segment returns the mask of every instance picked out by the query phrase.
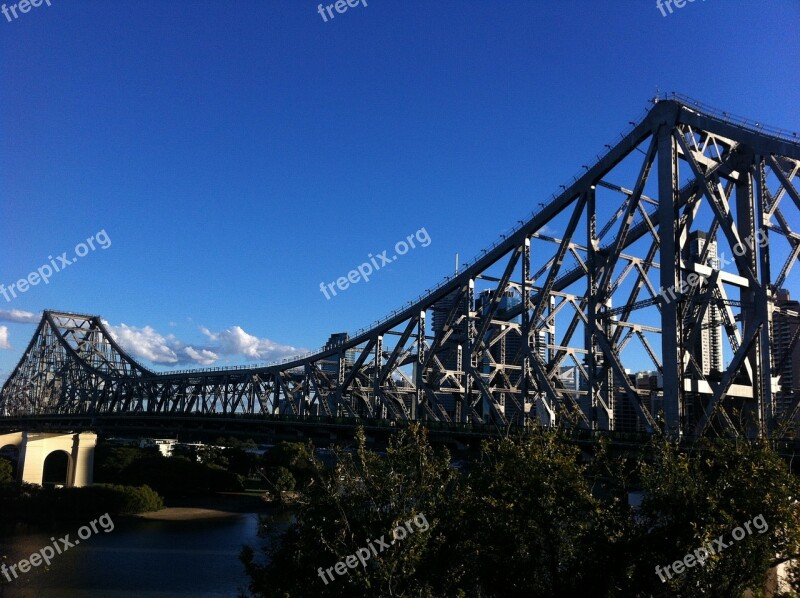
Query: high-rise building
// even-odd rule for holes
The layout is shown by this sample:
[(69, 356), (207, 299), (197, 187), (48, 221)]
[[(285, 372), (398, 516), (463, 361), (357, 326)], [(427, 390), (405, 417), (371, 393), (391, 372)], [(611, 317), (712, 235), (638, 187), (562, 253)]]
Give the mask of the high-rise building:
[[(492, 347), (490, 352), (495, 362), (499, 364), (512, 364), (521, 362), (520, 350), (522, 345), (521, 335), (511, 332), (506, 334), (496, 343)], [(506, 291), (500, 299), (494, 316), (494, 320), (521, 323), (521, 316), (516, 316), (510, 319), (505, 316), (507, 312), (521, 303), (521, 299), (511, 291)], [(475, 309), (478, 317), (483, 318), (488, 314), (489, 305), (496, 291), (490, 290), (485, 290), (476, 298)], [(487, 331), (487, 340), (497, 333), (497, 325), (492, 325)], [(484, 360), (484, 366), (488, 369), (488, 359)]]
[[(432, 310), (432, 326), (435, 338), (441, 338), (444, 334), (448, 316), (455, 303), (460, 294), (459, 291), (454, 291), (446, 296), (435, 304)], [(458, 370), (458, 352), (460, 343), (463, 342), (463, 326), (456, 329), (442, 346), (442, 350), (437, 354), (444, 367), (449, 370)], [(457, 315), (466, 315), (470, 306), (467, 305), (467, 301), (465, 297), (461, 297), (460, 303), (457, 309)]]
[[(341, 333), (332, 333), (329, 338), (324, 347), (326, 351), (344, 345), (349, 339), (348, 333), (343, 332)], [(338, 359), (322, 360), (321, 370), (328, 373), (338, 374), (338, 369), (339, 363)], [(349, 367), (354, 365), (358, 352), (354, 349), (346, 350), (344, 355), (345, 367)]]
[[(722, 318), (719, 307), (714, 303), (709, 303), (700, 324), (702, 328), (693, 351), (694, 356), (703, 374), (707, 375), (713, 372), (720, 372), (724, 370), (722, 336)], [(713, 269), (720, 269), (716, 240), (709, 240), (706, 234), (702, 231), (693, 231), (689, 237), (689, 246), (683, 256), (683, 261), (688, 265), (694, 263), (704, 265)], [(697, 294), (705, 292), (705, 283), (701, 277), (698, 284)], [(682, 273), (684, 281), (692, 269), (690, 269)], [(704, 262), (702, 258), (707, 246), (707, 252)]]
[[(487, 376), (492, 373), (493, 368), (492, 361), (498, 369), (507, 366), (518, 366), (522, 361), (522, 338), (519, 331), (515, 329), (508, 329), (506, 322), (521, 323), (521, 316), (509, 317), (508, 312), (521, 304), (521, 298), (512, 291), (508, 290), (499, 298), (497, 308), (492, 318), (493, 322), (488, 328), (483, 340), (487, 343), (493, 341), (480, 366), (480, 371)], [(485, 319), (489, 314), (490, 305), (495, 295), (495, 290), (483, 290), (475, 300), (475, 311), (478, 318)], [(495, 393), (495, 399), (501, 411), (508, 417), (512, 419), (523, 418), (525, 414), (511, 401), (506, 401), (507, 397), (504, 392)], [(512, 386), (517, 385), (522, 371), (517, 367), (505, 369), (505, 375)]]
[(800, 318), (796, 315), (787, 314), (786, 312), (794, 312), (800, 315), (800, 302), (791, 299), (789, 291), (781, 288), (776, 295), (775, 305), (782, 311), (773, 313), (772, 324), (771, 344), (773, 368), (773, 376), (777, 376), (779, 389), (778, 394), (777, 415), (781, 416), (790, 408), (793, 401), (800, 393), (800, 343), (795, 343), (795, 347), (791, 349), (791, 341), (800, 326)]

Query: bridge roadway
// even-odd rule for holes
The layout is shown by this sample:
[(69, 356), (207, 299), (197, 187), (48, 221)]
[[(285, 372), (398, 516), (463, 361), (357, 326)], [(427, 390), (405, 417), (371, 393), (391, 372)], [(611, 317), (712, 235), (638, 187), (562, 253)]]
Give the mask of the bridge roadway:
[[(73, 430), (91, 430), (104, 436), (142, 436), (162, 438), (179, 436), (183, 440), (197, 440), (210, 442), (220, 437), (252, 438), (256, 442), (274, 443), (282, 440), (300, 442), (310, 440), (318, 447), (326, 447), (334, 444), (347, 445), (353, 443), (357, 428), (363, 427), (369, 446), (376, 448), (385, 448), (391, 435), (412, 422), (398, 422), (380, 419), (356, 419), (348, 417), (273, 415), (188, 414), (172, 415), (144, 414), (73, 414), (0, 417), (0, 433), (20, 430), (42, 432)], [(520, 430), (502, 429), (497, 424), (478, 424), (432, 421), (419, 423), (426, 428), (430, 442), (436, 446), (477, 450), (483, 440), (520, 432)], [(648, 433), (607, 432), (582, 430), (577, 429), (569, 433), (570, 438), (582, 444), (594, 444), (602, 436), (609, 436), (614, 442), (639, 446), (653, 439)]]
[[(161, 438), (178, 436), (182, 441), (197, 441), (212, 442), (221, 437), (251, 438), (258, 443), (274, 444), (281, 441), (298, 442), (311, 441), (318, 449), (334, 446), (354, 447), (356, 430), (363, 426), (368, 447), (377, 450), (385, 450), (392, 435), (413, 422), (393, 422), (388, 420), (282, 415), (267, 416), (206, 414), (180, 415), (142, 414), (58, 415), (8, 417), (0, 418), (0, 434), (17, 431), (41, 432), (92, 431), (100, 436), (145, 437)], [(432, 421), (419, 423), (427, 429), (429, 441), (435, 447), (446, 447), (456, 456), (478, 455), (482, 441), (507, 435), (513, 436), (524, 433), (519, 427), (500, 429), (496, 424), (464, 424)], [(581, 449), (584, 458), (589, 458), (595, 451), (601, 438), (608, 440), (612, 455), (641, 456), (640, 450), (653, 440), (653, 436), (645, 432), (593, 431), (575, 428), (561, 431), (565, 440)], [(800, 475), (800, 466), (793, 463), (793, 458), (800, 453), (800, 439), (772, 439), (771, 444), (778, 454), (784, 458), (794, 472)], [(694, 439), (684, 438), (683, 443), (691, 444)]]

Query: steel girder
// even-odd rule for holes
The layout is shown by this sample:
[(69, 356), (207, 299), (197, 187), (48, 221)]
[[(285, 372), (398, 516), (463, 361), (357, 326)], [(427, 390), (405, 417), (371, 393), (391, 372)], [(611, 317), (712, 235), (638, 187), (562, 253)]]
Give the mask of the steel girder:
[[(655, 102), (650, 112), (579, 177), (489, 249), (432, 290), (337, 346), (268, 366), (156, 373), (138, 364), (120, 348), (97, 317), (46, 311), (26, 352), (0, 393), (0, 415), (63, 413), (192, 413), (324, 415), (334, 417), (579, 426), (588, 429), (664, 431), (675, 435), (708, 433), (759, 435), (796, 416), (800, 396), (781, 396), (778, 373), (797, 345), (799, 333), (778, 352), (770, 345), (775, 318), (798, 319), (799, 314), (776, 303), (777, 290), (787, 282), (800, 253), (800, 145), (795, 139), (719, 115), (678, 97)], [(641, 385), (625, 368), (635, 359), (648, 361), (658, 383)]]

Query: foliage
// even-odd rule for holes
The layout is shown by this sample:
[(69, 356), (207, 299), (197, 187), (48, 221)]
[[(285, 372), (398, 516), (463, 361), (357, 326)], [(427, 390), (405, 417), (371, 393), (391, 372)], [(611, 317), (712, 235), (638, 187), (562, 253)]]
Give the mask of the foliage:
[[(413, 425), (394, 436), (385, 458), (367, 449), (363, 432), (359, 432), (356, 452), (338, 452), (334, 470), (326, 470), (308, 450), (298, 462), (310, 474), (292, 524), (282, 533), (273, 531), (265, 563), (258, 562), (252, 549), (246, 548), (240, 556), (251, 579), (250, 590), (254, 596), (458, 596), (483, 597), (572, 596), (741, 596), (747, 588), (760, 597), (767, 569), (780, 560), (800, 552), (800, 517), (796, 503), (800, 485), (784, 461), (765, 444), (708, 439), (691, 446), (678, 446), (661, 438), (638, 450), (614, 448), (605, 442), (593, 446), (593, 459), (556, 431), (541, 431), (484, 443), (480, 455), (463, 475), (450, 467), (447, 451), (436, 452), (428, 443), (425, 430)], [(431, 527), (414, 533), (373, 558), (324, 583), (317, 568), (325, 570), (413, 516), (423, 514)], [(712, 542), (723, 534), (728, 547), (705, 562), (662, 582), (655, 571)], [(734, 543), (731, 531), (761, 515), (770, 527), (762, 534), (755, 531)], [(636, 490), (645, 496), (638, 507), (631, 507), (627, 493)], [(291, 457), (297, 445), (278, 454)]]
[(124, 483), (122, 472), (138, 459), (151, 458), (161, 454), (154, 448), (143, 448), (128, 446), (117, 446), (100, 443), (95, 450), (95, 481), (106, 483)]
[(182, 457), (173, 457), (167, 458), (158, 456), (138, 459), (123, 470), (120, 475), (127, 483), (138, 485), (148, 485), (161, 495), (167, 497), (176, 497), (196, 495), (225, 491), (239, 491), (243, 489), (241, 479), (234, 473), (221, 468), (191, 461)]
[(241, 476), (246, 477), (250, 477), (253, 473), (256, 467), (258, 460), (258, 456), (239, 447), (224, 448), (223, 454), (228, 462), (228, 470)]
[(313, 447), (300, 443), (282, 441), (262, 456), (262, 464), (268, 472), (277, 467), (284, 467), (290, 472), (296, 481), (298, 487), (303, 488), (312, 480), (315, 471)]
[[(636, 557), (631, 563), (631, 574), (621, 594), (636, 590), (653, 596), (704, 595), (740, 596), (747, 588), (763, 588), (766, 571), (777, 562), (776, 555), (795, 555), (800, 545), (800, 515), (796, 503), (800, 490), (798, 478), (791, 474), (786, 463), (765, 444), (738, 441), (706, 440), (685, 450), (662, 439), (653, 441), (650, 452), (639, 459), (639, 479), (644, 496), (629, 543), (636, 548)], [(655, 565), (669, 565), (706, 545), (718, 546), (713, 540), (720, 537), (727, 546), (702, 564), (664, 581), (654, 574)], [(739, 541), (732, 540), (732, 530), (749, 522), (761, 515), (769, 527), (764, 534), (754, 530)]]
[(272, 489), (278, 492), (295, 490), (296, 480), (290, 471), (286, 467), (278, 466), (271, 469), (267, 475), (267, 479)]
[(10, 460), (0, 457), (0, 483), (13, 482), (14, 478), (13, 472), (14, 470), (13, 464)]
[(473, 548), (468, 554), (473, 565), (472, 574), (480, 587), (491, 588), (493, 593), (500, 596), (555, 596), (580, 595), (595, 564), (587, 560), (584, 548), (590, 544), (601, 514), (599, 502), (592, 496), (584, 475), (584, 466), (579, 463), (579, 451), (553, 434), (539, 433), (526, 438), (510, 438), (484, 444), (482, 460), (467, 481), (469, 485), (467, 515), (475, 517), (465, 529), (464, 544)]
[(220, 437), (215, 440), (214, 445), (229, 448), (233, 448), (245, 450), (250, 449), (255, 449), (258, 447), (251, 437), (243, 440), (233, 437)]
[[(270, 551), (271, 562), (265, 566), (257, 563), (251, 549), (243, 551), (242, 558), (252, 579), (251, 590), (259, 596), (370, 596), (435, 595), (429, 582), (436, 568), (435, 559), (447, 552), (446, 539), (437, 529), (439, 518), (449, 513), (451, 484), (457, 474), (450, 467), (447, 453), (436, 455), (428, 443), (421, 428), (413, 426), (406, 432), (402, 432), (393, 440), (385, 459), (367, 450), (363, 431), (358, 436), (358, 449), (353, 453), (337, 452), (338, 463), (332, 471), (325, 470), (319, 461), (310, 456), (308, 464), (311, 479), (305, 490), (306, 500), (298, 505), (295, 524), (291, 525), (275, 550)], [(325, 585), (318, 575), (317, 567), (327, 568), (366, 545), (368, 539), (391, 538), (390, 530), (419, 514), (424, 515), (430, 527), (426, 532), (417, 531), (368, 562), (367, 568), (349, 569), (349, 574)]]
[(0, 515), (0, 524), (14, 524), (19, 522), (42, 524), (64, 521), (91, 519), (107, 512), (112, 515), (127, 515), (163, 509), (163, 502), (160, 496), (147, 486), (96, 485), (76, 488), (60, 488), (42, 487), (26, 484), (7, 484), (0, 487), (0, 501), (3, 505)]

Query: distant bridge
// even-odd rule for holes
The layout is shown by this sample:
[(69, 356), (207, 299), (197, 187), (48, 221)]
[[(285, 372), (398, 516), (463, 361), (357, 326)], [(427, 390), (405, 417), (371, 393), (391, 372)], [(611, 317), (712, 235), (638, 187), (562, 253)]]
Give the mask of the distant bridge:
[[(99, 317), (45, 310), (34, 336), (0, 394), (0, 425), (70, 416), (108, 418), (123, 416), (246, 416), (383, 420), (418, 420), (446, 425), (507, 427), (537, 425), (692, 436), (707, 433), (754, 436), (781, 433), (783, 424), (794, 422), (800, 396), (800, 372), (794, 375), (800, 323), (800, 309), (782, 291), (800, 252), (800, 141), (796, 135), (709, 109), (692, 100), (675, 95), (655, 101), (651, 110), (551, 198), (533, 197), (530, 205), (544, 205), (454, 274), (378, 322), (320, 350), (273, 364), (157, 373), (134, 361), (115, 341)], [(651, 361), (651, 376), (637, 378), (625, 371), (633, 345)]]

